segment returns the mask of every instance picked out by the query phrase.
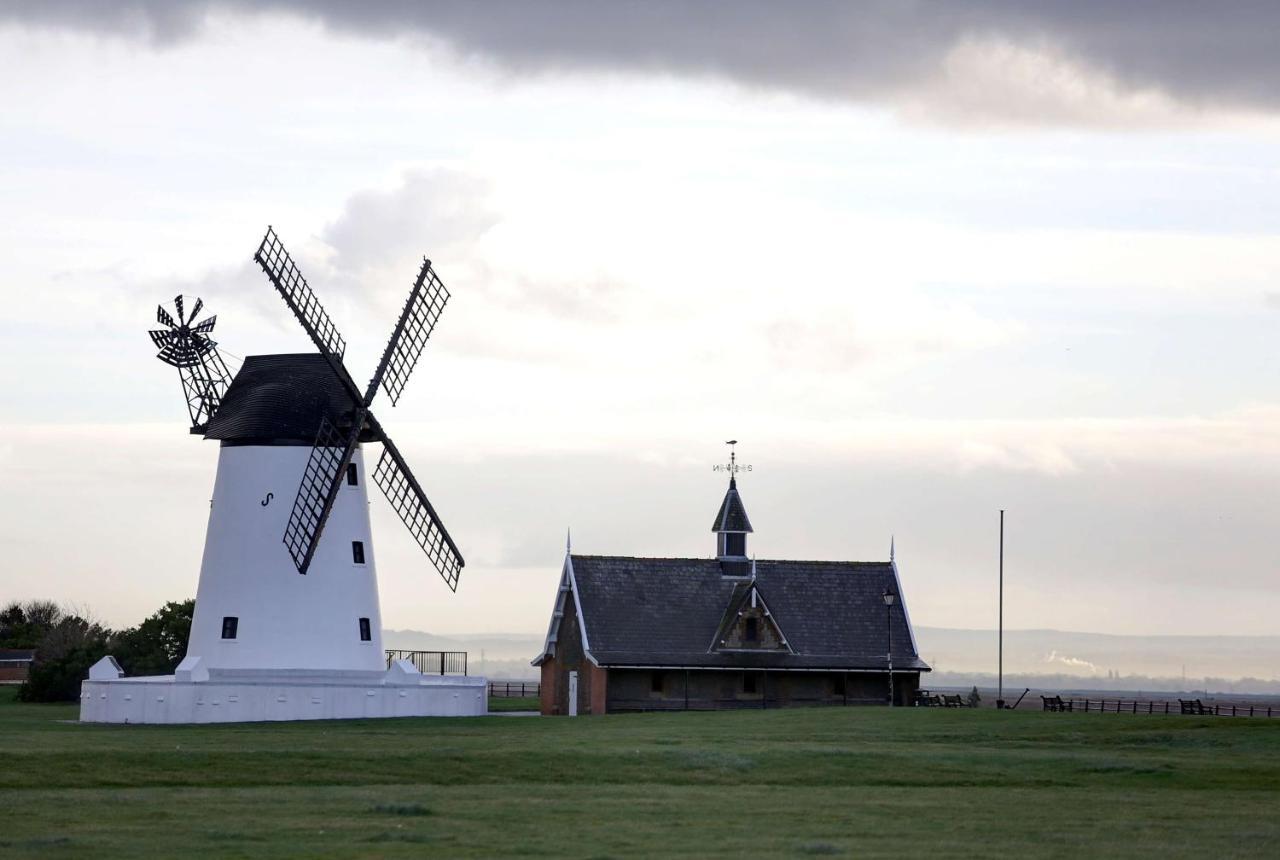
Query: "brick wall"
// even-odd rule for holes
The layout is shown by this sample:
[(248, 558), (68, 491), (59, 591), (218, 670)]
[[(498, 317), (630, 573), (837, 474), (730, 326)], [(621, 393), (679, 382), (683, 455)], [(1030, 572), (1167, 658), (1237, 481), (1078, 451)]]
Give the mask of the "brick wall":
[(543, 715), (567, 715), (569, 711), (569, 672), (578, 672), (577, 703), (577, 714), (582, 715), (605, 713), (607, 705), (608, 671), (592, 664), (582, 649), (580, 628), (573, 599), (567, 599), (558, 630), (555, 655), (542, 664), (540, 708)]
[[(692, 710), (789, 707), (888, 703), (887, 676), (883, 673), (755, 672), (755, 692), (745, 692), (744, 672), (739, 670), (645, 670), (611, 669), (609, 675), (606, 703), (608, 712), (647, 710)], [(895, 698), (899, 704), (909, 704), (919, 683), (918, 673), (895, 674)]]

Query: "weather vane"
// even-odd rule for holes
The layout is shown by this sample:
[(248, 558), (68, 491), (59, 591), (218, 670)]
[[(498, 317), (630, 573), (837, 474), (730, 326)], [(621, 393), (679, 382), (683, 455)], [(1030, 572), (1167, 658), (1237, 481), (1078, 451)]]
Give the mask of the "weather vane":
[(732, 477), (739, 472), (748, 472), (752, 471), (752, 466), (748, 464), (736, 464), (736, 451), (734, 447), (738, 440), (728, 440), (725, 444), (729, 445), (731, 450), (730, 456), (730, 460), (728, 464), (718, 464), (712, 467), (714, 472), (728, 472)]

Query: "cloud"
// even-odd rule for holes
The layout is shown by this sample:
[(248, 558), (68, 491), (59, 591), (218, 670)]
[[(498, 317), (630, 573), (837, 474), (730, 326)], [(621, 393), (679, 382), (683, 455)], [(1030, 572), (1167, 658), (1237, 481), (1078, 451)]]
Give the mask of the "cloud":
[(850, 102), (890, 103), (927, 116), (1066, 124), (1129, 124), (1171, 120), (1169, 108), (1275, 110), (1280, 101), (1273, 83), (1280, 68), (1272, 37), (1280, 23), (1280, 5), (1263, 3), (1173, 4), (1144, 0), (1129, 3), (984, 0), (961, 4), (940, 0), (808, 3), (801, 15), (788, 5), (756, 0), (732, 3), (660, 1), (608, 4), (569, 0), (494, 3), (309, 0), (144, 0), (111, 4), (75, 0), (31, 0), (7, 4), (3, 15), (15, 23), (142, 39), (163, 46), (198, 37), (207, 21), (220, 14), (288, 13), (341, 33), (382, 40), (413, 40), (446, 48), (462, 58), (488, 62), (516, 76), (584, 71), (674, 75), (726, 80), (749, 87)]
[(429, 249), (432, 254), (457, 256), (459, 251), (469, 251), (484, 233), (498, 222), (498, 218), (487, 202), (488, 186), (482, 179), (470, 174), (445, 168), (408, 170), (394, 188), (361, 191), (349, 197), (338, 217), (323, 230), (322, 239), (335, 251), (330, 263), (341, 272), (354, 276), (384, 267), (389, 260), (420, 257)]

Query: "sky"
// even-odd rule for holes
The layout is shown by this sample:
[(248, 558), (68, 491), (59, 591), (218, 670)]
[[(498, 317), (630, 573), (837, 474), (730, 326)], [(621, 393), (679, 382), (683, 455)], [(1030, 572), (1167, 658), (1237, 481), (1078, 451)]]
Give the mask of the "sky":
[(55, 598), (121, 627), (195, 591), (218, 446), (189, 435), (176, 373), (156, 360), (148, 337), (157, 305), (180, 293), (203, 298), (231, 367), (245, 356), (313, 348), (251, 259), (268, 223), (281, 235), (346, 338), (353, 377), (369, 375), (425, 254), (454, 295), (399, 405), (374, 404), (468, 560), (457, 594), (449, 593), (382, 499), (372, 503), (385, 627), (453, 633), (544, 631), (570, 529), (575, 553), (708, 557), (730, 437), (752, 469), (740, 482), (760, 558), (886, 559), (892, 537), (913, 621), (936, 627), (995, 627), (999, 509), (1006, 509), (1006, 626), (1133, 634), (1275, 634), (1280, 602), (1275, 534), (1280, 473), (1280, 208), (1278, 7), (1260, 3), (811, 3), (800, 12), (773, 3), (142, 2), (6, 2), (0, 12), (0, 459), (1, 600)]

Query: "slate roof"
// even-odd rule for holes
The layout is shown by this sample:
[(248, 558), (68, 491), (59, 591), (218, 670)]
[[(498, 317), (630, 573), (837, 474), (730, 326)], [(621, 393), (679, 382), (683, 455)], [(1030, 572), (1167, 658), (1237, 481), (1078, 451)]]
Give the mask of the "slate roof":
[[(729, 602), (742, 594), (743, 580), (721, 576), (721, 566), (715, 559), (667, 559), (574, 555), (570, 557), (590, 653), (602, 666), (669, 666), (813, 669), (884, 669), (886, 646), (886, 610), (882, 597), (886, 588), (900, 592), (891, 563), (757, 560), (755, 583), (793, 652), (708, 652)], [(929, 670), (914, 649), (903, 602), (900, 598), (889, 611), (893, 627), (894, 668)]]
[(753, 532), (752, 528), (736, 486), (736, 479), (731, 477), (730, 485), (723, 501), (712, 528), (712, 532)]
[[(322, 415), (339, 427), (346, 420), (348, 426), (354, 402), (323, 356), (317, 353), (248, 356), (231, 383), (219, 408), (207, 425), (205, 438), (235, 442), (268, 441), (280, 444), (314, 444)], [(371, 441), (373, 437), (366, 434), (361, 441)]]

